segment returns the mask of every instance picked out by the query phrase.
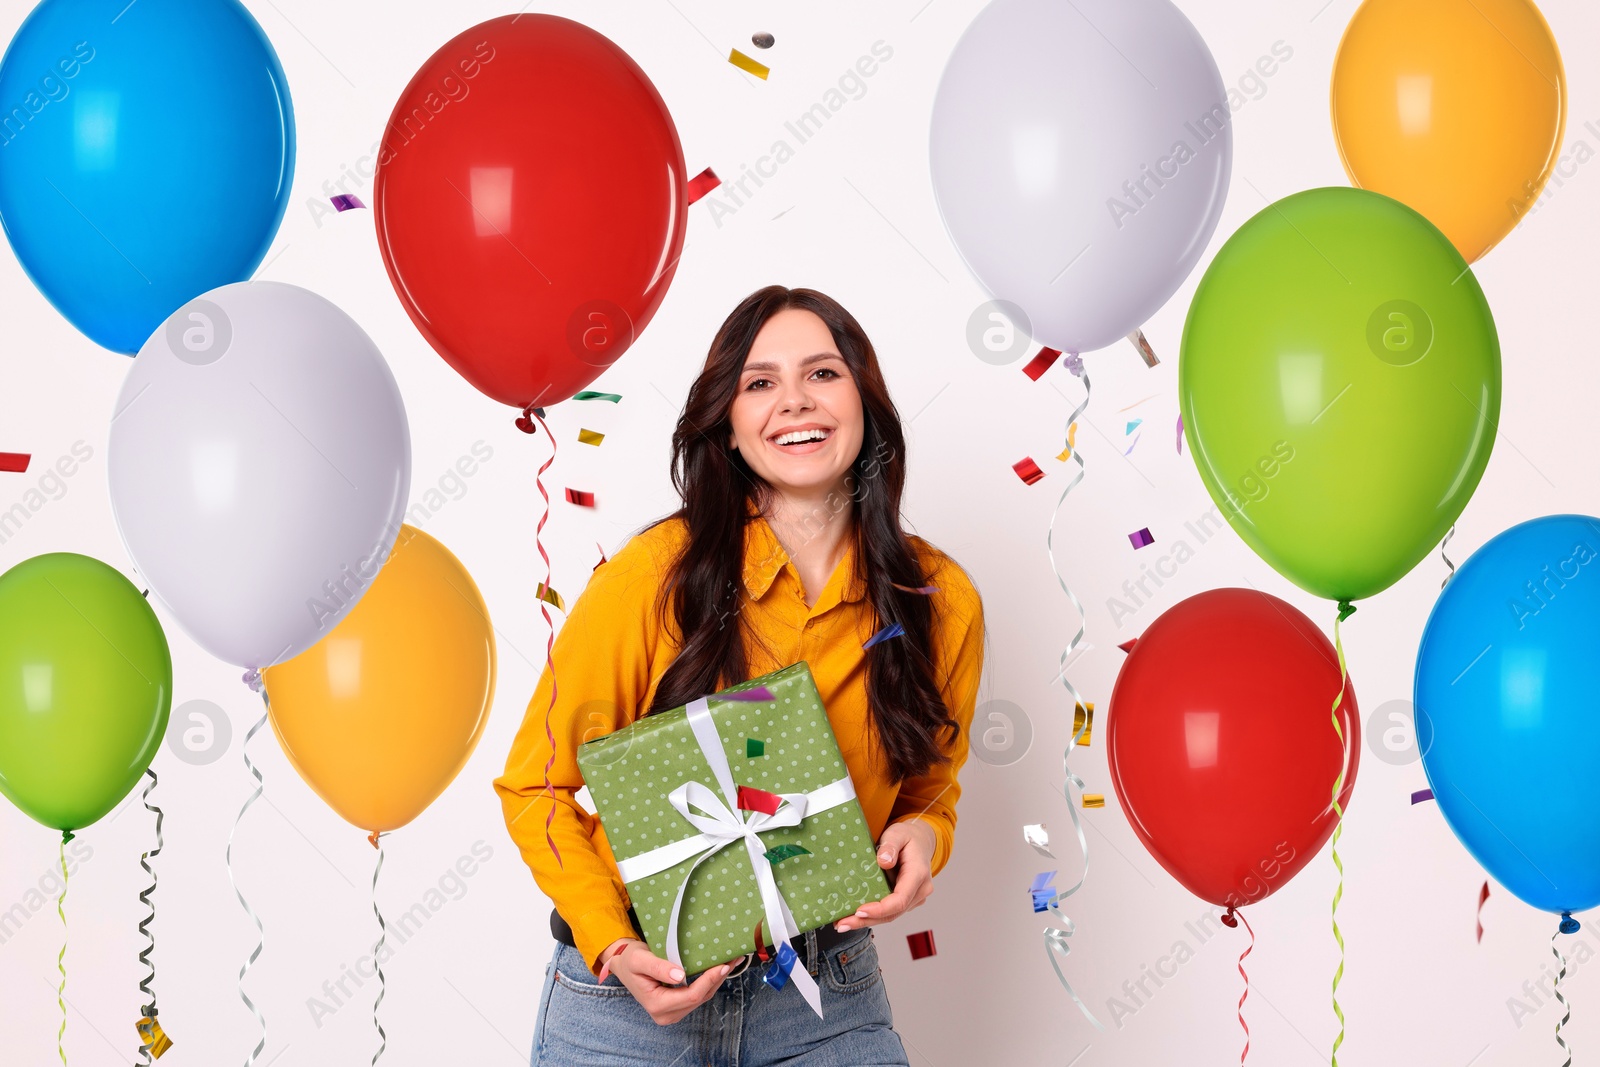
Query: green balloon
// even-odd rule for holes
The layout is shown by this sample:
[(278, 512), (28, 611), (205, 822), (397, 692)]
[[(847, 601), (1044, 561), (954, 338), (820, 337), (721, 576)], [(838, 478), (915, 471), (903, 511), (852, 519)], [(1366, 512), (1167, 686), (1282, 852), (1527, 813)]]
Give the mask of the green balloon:
[(1244, 224), (1220, 250), (1199, 285), (1184, 327), (1179, 368), (1180, 403), (1188, 444), (1208, 492), (1240, 536), (1277, 571), (1312, 594), (1341, 601), (1367, 597), (1389, 587), (1425, 556), (1454, 523), (1479, 482), (1496, 437), (1501, 397), (1500, 347), (1490, 309), (1472, 272), (1449, 240), (1423, 216), (1397, 201), (1370, 191), (1342, 187), (1306, 190), (1271, 205)]
[(71, 553), (53, 553), (26, 560), (0, 576), (0, 791), (37, 822), (61, 831), (75, 831), (98, 821), (133, 789), (155, 755), (167, 728), (172, 688), (171, 656), (162, 626), (139, 590), (117, 571), (95, 559)]

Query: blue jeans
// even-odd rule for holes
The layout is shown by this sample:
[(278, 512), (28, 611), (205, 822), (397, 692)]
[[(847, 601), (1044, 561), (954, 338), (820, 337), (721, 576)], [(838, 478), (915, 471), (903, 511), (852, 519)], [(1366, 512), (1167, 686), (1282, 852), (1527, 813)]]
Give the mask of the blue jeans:
[[(818, 1019), (794, 987), (775, 991), (762, 981), (763, 965), (755, 959), (740, 974), (727, 977), (712, 998), (673, 1025), (658, 1025), (614, 974), (599, 984), (576, 948), (559, 943), (547, 970), (534, 1036), (532, 1067), (908, 1067), (903, 1044), (892, 1028), (892, 1015), (870, 927), (816, 957), (811, 971), (821, 991), (824, 1018)], [(807, 948), (814, 948), (814, 934), (806, 934)]]

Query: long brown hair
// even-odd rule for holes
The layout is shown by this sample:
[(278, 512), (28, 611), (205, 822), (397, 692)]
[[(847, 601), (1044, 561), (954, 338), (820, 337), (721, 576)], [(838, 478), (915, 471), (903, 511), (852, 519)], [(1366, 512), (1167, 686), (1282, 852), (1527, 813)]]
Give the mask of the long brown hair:
[(924, 774), (931, 766), (950, 761), (940, 746), (941, 737), (953, 738), (960, 731), (932, 675), (933, 598), (895, 587), (921, 588), (930, 583), (900, 522), (900, 503), (905, 478), (903, 433), (899, 415), (888, 393), (871, 342), (855, 318), (833, 299), (815, 290), (771, 285), (749, 295), (728, 316), (714, 338), (704, 368), (692, 386), (672, 438), (672, 479), (684, 506), (651, 526), (680, 517), (688, 528), (687, 544), (664, 580), (657, 608), (665, 614), (669, 601), (682, 649), (660, 680), (650, 711), (665, 710), (749, 678), (746, 638), (755, 639), (743, 616), (744, 531), (751, 501), (761, 509), (773, 490), (727, 442), (731, 432), (730, 412), (746, 358), (761, 327), (777, 312), (792, 308), (811, 311), (826, 323), (859, 391), (863, 408), (864, 438), (849, 479), (855, 504), (852, 528), (856, 565), (876, 617), (874, 630), (898, 622), (905, 634), (863, 651), (871, 725), (893, 782)]

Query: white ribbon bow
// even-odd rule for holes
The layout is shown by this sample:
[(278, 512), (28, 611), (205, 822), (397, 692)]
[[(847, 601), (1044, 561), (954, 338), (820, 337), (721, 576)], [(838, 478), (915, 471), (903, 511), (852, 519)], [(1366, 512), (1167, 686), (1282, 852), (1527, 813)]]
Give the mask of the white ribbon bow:
[[(669, 803), (700, 833), (617, 863), (623, 881), (628, 884), (694, 858), (680, 884), (670, 913), (666, 948), (670, 961), (682, 965), (679, 947), (679, 919), (688, 884), (699, 865), (732, 842), (743, 840), (761, 896), (767, 929), (776, 951), (787, 945), (792, 949), (791, 938), (800, 932), (794, 916), (778, 889), (761, 832), (800, 824), (807, 815), (814, 815), (855, 799), (853, 784), (848, 775), (811, 792), (777, 794), (783, 802), (775, 814), (740, 811), (734, 782), (721, 739), (711, 718), (707, 698), (700, 698), (687, 705), (688, 723), (721, 788), (721, 795), (700, 782), (689, 781), (670, 792)], [(820, 993), (809, 971), (797, 963), (788, 974), (812, 1010), (822, 1018)]]

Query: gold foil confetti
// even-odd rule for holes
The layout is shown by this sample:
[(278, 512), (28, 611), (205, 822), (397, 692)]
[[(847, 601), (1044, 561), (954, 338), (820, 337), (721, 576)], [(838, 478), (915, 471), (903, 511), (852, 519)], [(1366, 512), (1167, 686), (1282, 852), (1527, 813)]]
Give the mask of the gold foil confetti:
[(605, 434), (587, 429), (580, 428), (578, 438), (579, 443), (598, 446), (603, 442)]
[(1105, 807), (1105, 800), (1103, 794), (1089, 794), (1087, 793), (1082, 795), (1082, 805), (1084, 809), (1096, 809)]
[(1075, 707), (1073, 734), (1077, 739), (1077, 745), (1087, 747), (1091, 743), (1094, 718), (1094, 704), (1090, 702), (1086, 705), (1080, 704)]
[(770, 68), (736, 49), (732, 49), (729, 58), (731, 64), (763, 80), (767, 79), (770, 72)]

